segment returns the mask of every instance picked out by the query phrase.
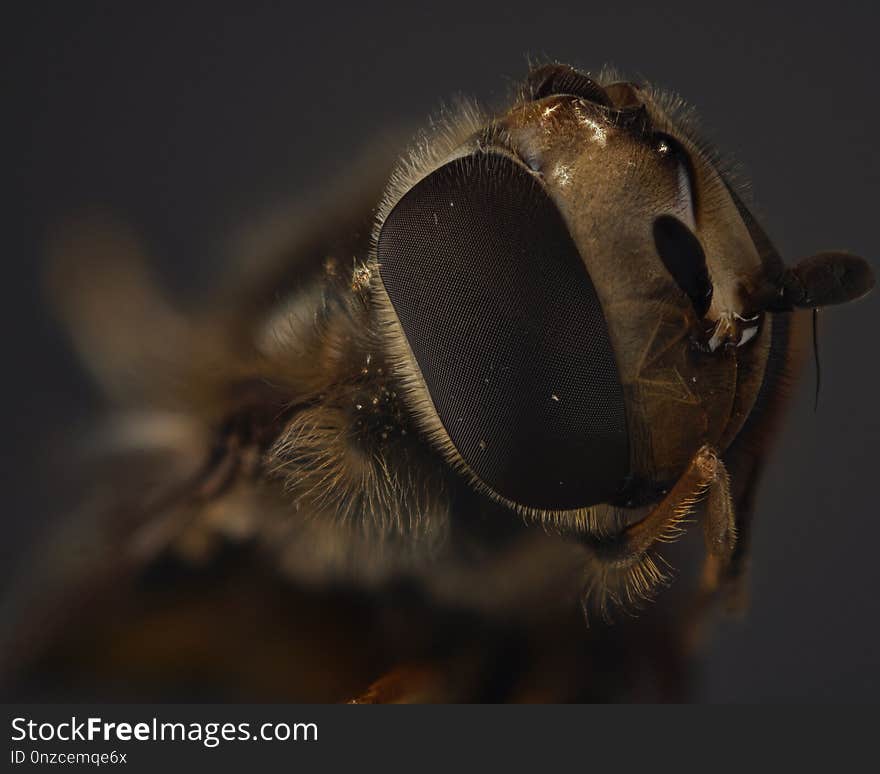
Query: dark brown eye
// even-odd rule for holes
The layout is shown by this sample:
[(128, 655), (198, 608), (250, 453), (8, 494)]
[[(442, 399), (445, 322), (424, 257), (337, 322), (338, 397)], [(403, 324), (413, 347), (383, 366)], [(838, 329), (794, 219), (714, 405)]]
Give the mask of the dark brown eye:
[(688, 296), (698, 317), (704, 317), (710, 306), (713, 291), (707, 268), (705, 254), (699, 241), (690, 229), (678, 219), (669, 215), (664, 215), (654, 219), (653, 232), (656, 249), (667, 270), (679, 286)]
[(405, 194), (384, 221), (377, 245), (378, 273), (451, 446), (482, 484), (508, 501), (529, 507), (568, 510), (607, 501), (615, 496), (629, 474), (629, 440), (623, 391), (604, 313), (590, 275), (559, 209), (537, 179), (516, 161), (501, 153), (481, 152), (452, 160), (417, 183)]

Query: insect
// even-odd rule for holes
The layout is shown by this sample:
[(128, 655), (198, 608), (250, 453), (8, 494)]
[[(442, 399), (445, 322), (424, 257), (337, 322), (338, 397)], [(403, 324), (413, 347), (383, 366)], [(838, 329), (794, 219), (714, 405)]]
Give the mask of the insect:
[[(697, 134), (679, 102), (648, 86), (554, 64), (534, 68), (507, 107), (491, 115), (467, 104), (423, 135), (395, 168), (383, 194), (376, 183), (336, 202), (262, 263), (253, 256), (203, 311), (182, 314), (153, 292), (128, 238), (106, 223), (83, 226), (60, 240), (53, 287), (75, 343), (116, 405), (109, 453), (98, 468), (109, 507), (75, 522), (84, 558), (71, 565), (70, 533), (44, 559), (61, 579), (77, 578), (76, 606), (57, 593), (50, 643), (30, 650), (70, 659), (71, 617), (92, 634), (91, 651), (115, 653), (119, 664), (90, 667), (177, 685), (198, 664), (207, 686), (245, 686), (236, 696), (341, 700), (548, 699), (641, 697), (635, 663), (651, 658), (656, 695), (677, 695), (683, 656), (716, 601), (742, 606), (755, 487), (811, 309), (854, 300), (874, 286), (870, 265), (852, 254), (827, 251), (786, 266), (750, 211), (725, 165)], [(647, 604), (673, 575), (667, 557), (695, 519), (700, 522), (704, 546), (681, 552), (683, 567), (702, 552), (702, 568), (674, 585), (657, 605)], [(97, 610), (116, 610), (116, 630), (96, 625)], [(605, 620), (642, 607), (642, 615), (609, 625)]]

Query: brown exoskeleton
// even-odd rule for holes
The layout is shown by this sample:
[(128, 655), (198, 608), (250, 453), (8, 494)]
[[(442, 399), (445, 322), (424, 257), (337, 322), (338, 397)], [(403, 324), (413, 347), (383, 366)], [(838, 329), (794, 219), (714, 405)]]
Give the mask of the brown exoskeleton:
[[(76, 578), (79, 623), (116, 608), (119, 626), (94, 636), (90, 652), (113, 652), (112, 667), (91, 665), (92, 670), (177, 685), (197, 662), (204, 683), (253, 697), (386, 700), (615, 698), (641, 695), (626, 671), (650, 637), (659, 695), (676, 695), (674, 669), (656, 653), (676, 651), (717, 596), (741, 602), (755, 484), (806, 310), (856, 299), (874, 285), (869, 265), (848, 253), (821, 253), (786, 268), (716, 157), (699, 141), (675, 101), (646, 86), (604, 75), (594, 80), (562, 64), (535, 68), (510, 106), (490, 116), (468, 106), (431, 133), (399, 164), (381, 199), (370, 185), (284, 246), (275, 262), (248, 268), (203, 311), (183, 316), (155, 297), (118, 232), (93, 224), (61, 239), (53, 283), (79, 348), (121, 410), (115, 437), (112, 508), (74, 530), (87, 558), (57, 571), (66, 584)], [(659, 613), (588, 633), (577, 605), (604, 613), (648, 599), (668, 575), (659, 549), (682, 534), (692, 513), (702, 520), (706, 557), (700, 578)], [(223, 566), (233, 548), (238, 558), (221, 583), (156, 579), (157, 567)], [(69, 620), (56, 609), (50, 645), (19, 645), (19, 652), (71, 652)], [(283, 596), (266, 576), (267, 566), (289, 581)], [(253, 635), (228, 632), (234, 620), (247, 620)], [(64, 540), (51, 556), (69, 558)], [(242, 652), (263, 654), (246, 667)]]

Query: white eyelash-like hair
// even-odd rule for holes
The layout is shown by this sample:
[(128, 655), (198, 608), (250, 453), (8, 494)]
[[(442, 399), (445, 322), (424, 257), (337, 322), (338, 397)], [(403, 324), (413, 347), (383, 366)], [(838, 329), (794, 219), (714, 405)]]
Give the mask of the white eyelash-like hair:
[(448, 106), (441, 106), (438, 112), (429, 119), (427, 127), (420, 132), (393, 170), (376, 212), (372, 231), (371, 252), (374, 256), (381, 227), (388, 215), (405, 193), (421, 180), (447, 161), (452, 153), (469, 137), (487, 125), (488, 115), (475, 100), (461, 96)]

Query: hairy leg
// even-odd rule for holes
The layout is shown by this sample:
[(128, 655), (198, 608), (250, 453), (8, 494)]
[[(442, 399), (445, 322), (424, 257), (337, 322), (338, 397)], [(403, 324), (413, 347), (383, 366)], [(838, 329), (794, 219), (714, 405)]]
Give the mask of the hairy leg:
[(644, 518), (613, 535), (602, 537), (581, 537), (581, 541), (590, 548), (595, 564), (596, 579), (588, 587), (588, 594), (599, 598), (600, 608), (605, 612), (608, 599), (621, 603), (636, 603), (641, 598), (650, 595), (655, 586), (666, 578), (649, 551), (658, 543), (675, 541), (683, 532), (683, 525), (701, 499), (706, 498), (703, 526), (707, 554), (703, 574), (702, 587), (705, 591), (717, 589), (730, 564), (736, 545), (737, 532), (728, 474), (717, 452), (709, 446), (704, 446), (696, 454), (680, 478), (664, 497)]

